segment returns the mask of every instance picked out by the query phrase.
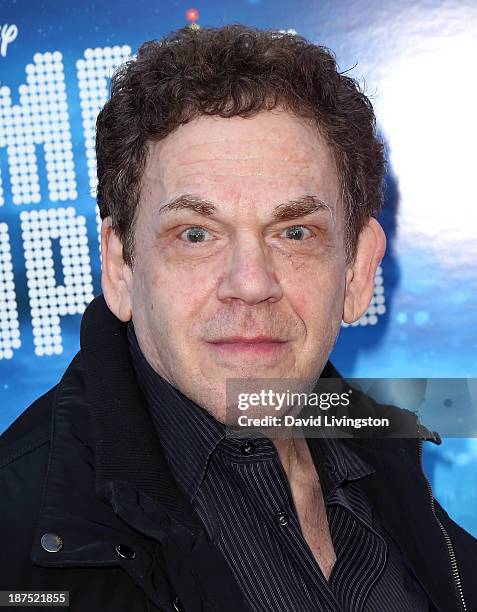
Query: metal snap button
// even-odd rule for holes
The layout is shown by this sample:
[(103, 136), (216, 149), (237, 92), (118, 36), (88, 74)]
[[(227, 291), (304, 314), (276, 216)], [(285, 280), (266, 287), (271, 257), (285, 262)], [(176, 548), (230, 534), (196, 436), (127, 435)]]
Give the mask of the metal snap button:
[(185, 612), (184, 607), (183, 607), (181, 602), (178, 597), (176, 597), (173, 602), (173, 607), (176, 612)]
[(62, 550), (63, 546), (63, 541), (61, 537), (57, 534), (53, 533), (44, 533), (41, 538), (41, 544), (44, 550), (51, 553), (56, 553)]
[(255, 444), (251, 441), (245, 441), (241, 446), (241, 450), (242, 454), (246, 455), (250, 455), (254, 453), (255, 453), (256, 448)]
[(134, 550), (133, 550), (128, 546), (124, 544), (119, 544), (115, 546), (115, 548), (116, 552), (122, 557), (126, 559), (131, 560), (135, 558), (136, 554)]

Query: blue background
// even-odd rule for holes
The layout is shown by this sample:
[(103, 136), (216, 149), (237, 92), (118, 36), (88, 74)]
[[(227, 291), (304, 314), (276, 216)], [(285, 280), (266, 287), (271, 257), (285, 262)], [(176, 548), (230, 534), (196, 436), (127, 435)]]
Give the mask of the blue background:
[[(77, 64), (89, 49), (129, 45), (133, 53), (144, 40), (156, 38), (187, 23), (186, 10), (195, 6), (202, 26), (239, 22), (264, 28), (291, 29), (317, 43), (330, 47), (336, 54), (340, 67), (364, 84), (375, 108), (380, 132), (386, 143), (389, 163), (385, 208), (380, 218), (389, 242), (382, 266), (385, 312), (366, 317), (356, 326), (343, 327), (331, 360), (345, 377), (477, 377), (477, 206), (475, 186), (475, 143), (477, 139), (475, 59), (477, 55), (477, 6), (475, 2), (366, 0), (362, 1), (207, 0), (190, 3), (136, 0), (108, 2), (0, 1), (0, 25), (15, 24), (19, 32), (0, 57), (0, 87), (9, 87), (12, 105), (20, 104), (20, 87), (26, 83), (26, 65), (34, 63), (34, 54), (61, 51), (66, 87), (68, 126), (72, 144), (76, 196), (54, 201), (48, 186), (44, 147), (35, 144), (40, 188), (40, 202), (14, 204), (12, 194), (11, 166), (5, 146), (0, 146), (0, 161), (4, 203), (0, 207), (0, 223), (7, 224), (13, 269), (14, 297), (17, 307), (21, 344), (9, 358), (0, 358), (0, 432), (39, 395), (55, 384), (79, 347), (79, 326), (86, 299), (76, 313), (61, 316), (60, 354), (35, 355), (31, 298), (20, 215), (22, 211), (74, 207), (74, 213), (85, 217), (94, 296), (101, 292), (96, 210), (90, 189)], [(425, 467), (437, 497), (455, 520), (477, 536), (477, 439), (447, 439), (439, 448), (425, 444)], [(63, 261), (58, 248), (53, 248), (56, 285), (62, 284)], [(6, 295), (0, 286), (0, 307)], [(6, 337), (0, 335), (0, 350)]]

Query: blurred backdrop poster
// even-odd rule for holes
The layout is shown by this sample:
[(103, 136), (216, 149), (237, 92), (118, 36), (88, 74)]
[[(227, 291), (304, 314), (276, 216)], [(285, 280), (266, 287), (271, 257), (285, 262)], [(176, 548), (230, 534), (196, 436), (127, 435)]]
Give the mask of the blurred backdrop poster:
[[(193, 4), (145, 0), (104, 2), (0, 0), (0, 428), (2, 432), (34, 399), (56, 384), (79, 347), (79, 324), (86, 305), (101, 292), (99, 237), (100, 222), (95, 203), (96, 160), (94, 148), (96, 115), (106, 99), (110, 74), (144, 42), (186, 25), (201, 27), (238, 23), (296, 33), (334, 50), (341, 70), (358, 80), (374, 104), (380, 133), (387, 146), (388, 168), (384, 211), (379, 219), (387, 234), (387, 252), (377, 272), (373, 298), (366, 314), (355, 324), (343, 328), (330, 360), (345, 377), (376, 377), (477, 378), (477, 204), (473, 180), (476, 160), (473, 146), (477, 138), (475, 61), (477, 54), (477, 3), (461, 1), (332, 0), (287, 2), (283, 0), (205, 0)], [(425, 444), (425, 468), (436, 496), (455, 520), (477, 536), (477, 442), (475, 438), (446, 438), (441, 446)], [(413, 399), (406, 393), (401, 399), (401, 407), (410, 407)]]

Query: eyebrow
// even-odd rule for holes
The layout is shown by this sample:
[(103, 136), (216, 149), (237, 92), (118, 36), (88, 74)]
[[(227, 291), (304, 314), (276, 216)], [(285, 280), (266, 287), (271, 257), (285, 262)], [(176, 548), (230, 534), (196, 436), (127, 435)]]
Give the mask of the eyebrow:
[[(299, 197), (280, 204), (275, 207), (273, 211), (273, 221), (286, 221), (296, 219), (306, 215), (328, 209), (334, 222), (334, 211), (332, 207), (326, 203), (316, 195), (311, 194)], [(177, 210), (191, 210), (200, 215), (208, 217), (213, 215), (217, 210), (217, 206), (212, 202), (190, 194), (183, 194), (176, 197), (156, 210), (156, 214), (163, 214)]]

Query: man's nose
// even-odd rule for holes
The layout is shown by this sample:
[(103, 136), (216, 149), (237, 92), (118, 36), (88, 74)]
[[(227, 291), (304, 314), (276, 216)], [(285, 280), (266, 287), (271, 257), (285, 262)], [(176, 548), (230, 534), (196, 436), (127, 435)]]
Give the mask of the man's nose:
[(249, 305), (253, 305), (267, 300), (272, 301), (277, 301), (281, 298), (283, 293), (273, 266), (270, 254), (258, 238), (248, 238), (236, 242), (232, 251), (224, 264), (224, 272), (219, 283), (217, 294), (218, 300), (225, 301), (236, 299), (240, 300)]

